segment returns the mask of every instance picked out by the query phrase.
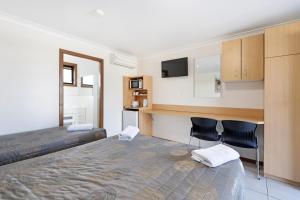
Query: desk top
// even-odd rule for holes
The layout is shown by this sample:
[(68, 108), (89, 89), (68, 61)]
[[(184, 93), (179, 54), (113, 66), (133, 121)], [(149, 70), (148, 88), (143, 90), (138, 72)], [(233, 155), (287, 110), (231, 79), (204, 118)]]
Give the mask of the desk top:
[(173, 105), (169, 105), (153, 104), (153, 107), (150, 109), (142, 109), (139, 111), (143, 113), (154, 114), (167, 115), (178, 116), (199, 117), (210, 118), (218, 120), (234, 120), (250, 122), (257, 124), (264, 124), (264, 120), (263, 109), (234, 108), (216, 107), (211, 107), (191, 106)]

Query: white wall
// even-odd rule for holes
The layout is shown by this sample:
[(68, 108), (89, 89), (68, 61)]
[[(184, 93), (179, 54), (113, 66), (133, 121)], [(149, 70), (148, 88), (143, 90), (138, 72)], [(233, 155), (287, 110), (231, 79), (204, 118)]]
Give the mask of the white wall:
[(0, 135), (58, 126), (59, 100), (59, 81), (58, 77), (59, 73), (59, 48), (70, 50), (93, 56), (99, 57), (104, 59), (104, 126), (107, 130), (109, 135), (117, 134), (121, 129), (122, 91), (122, 75), (135, 74), (137, 70), (132, 70), (109, 64), (109, 54), (112, 49), (93, 45), (75, 38), (67, 37), (59, 33), (52, 32), (39, 27), (36, 27), (26, 22), (21, 22), (0, 16), (0, 85), (1, 96), (0, 97)]
[[(247, 108), (263, 108), (263, 82), (227, 83), (224, 86), (222, 96), (219, 98), (193, 98), (193, 65), (194, 59), (207, 56), (217, 55), (221, 53), (221, 42), (210, 45), (186, 50), (182, 49), (179, 49), (170, 53), (163, 53), (152, 57), (144, 58), (141, 62), (139, 70), (139, 73), (153, 76), (153, 103), (158, 104), (192, 105), (197, 106), (215, 106), (224, 107)], [(170, 116), (154, 115), (153, 130), (154, 136), (186, 143), (188, 143), (191, 124), (189, 117), (180, 117)], [(171, 59), (179, 58), (182, 57), (189, 57), (189, 74), (187, 77), (161, 78), (161, 61)], [(243, 157), (251, 158), (255, 158), (255, 151), (238, 149)], [(263, 155), (263, 127), (259, 126), (257, 132), (261, 145), (261, 158)], [(208, 142), (202, 142), (203, 146), (211, 145), (214, 143)]]

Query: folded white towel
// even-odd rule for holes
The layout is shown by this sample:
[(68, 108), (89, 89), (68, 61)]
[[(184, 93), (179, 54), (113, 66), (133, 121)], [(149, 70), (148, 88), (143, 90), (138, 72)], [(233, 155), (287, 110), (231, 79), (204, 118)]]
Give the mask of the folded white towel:
[(238, 159), (240, 156), (238, 152), (231, 148), (222, 144), (218, 144), (218, 145), (211, 147), (203, 149), (193, 150), (192, 153), (192, 159), (193, 159), (206, 165), (210, 167), (216, 167), (232, 160)]
[(70, 125), (67, 129), (69, 131), (82, 131), (89, 130), (93, 129), (93, 124), (72, 124), (74, 125)]
[(139, 133), (139, 129), (137, 127), (133, 126), (128, 126), (121, 132), (123, 133), (119, 134), (119, 140), (126, 140), (130, 141)]

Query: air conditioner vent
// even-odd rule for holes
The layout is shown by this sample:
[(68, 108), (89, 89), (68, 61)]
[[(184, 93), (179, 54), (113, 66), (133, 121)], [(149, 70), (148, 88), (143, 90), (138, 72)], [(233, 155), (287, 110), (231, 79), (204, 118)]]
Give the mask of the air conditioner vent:
[(122, 66), (127, 68), (131, 68), (133, 69), (137, 67), (137, 57), (135, 56), (130, 55), (123, 53), (117, 52), (119, 53), (112, 53), (111, 56), (111, 63), (117, 65)]

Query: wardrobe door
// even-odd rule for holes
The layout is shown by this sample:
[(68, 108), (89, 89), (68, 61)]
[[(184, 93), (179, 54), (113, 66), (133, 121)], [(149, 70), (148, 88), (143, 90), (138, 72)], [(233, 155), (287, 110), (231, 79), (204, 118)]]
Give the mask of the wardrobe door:
[(293, 181), (300, 182), (300, 128), (299, 130), (300, 122), (300, 55), (290, 55), (292, 56), (287, 56), (271, 58), (266, 59), (265, 66), (265, 123), (264, 140), (265, 144), (264, 157), (264, 171), (266, 175), (270, 175), (286, 179)]

